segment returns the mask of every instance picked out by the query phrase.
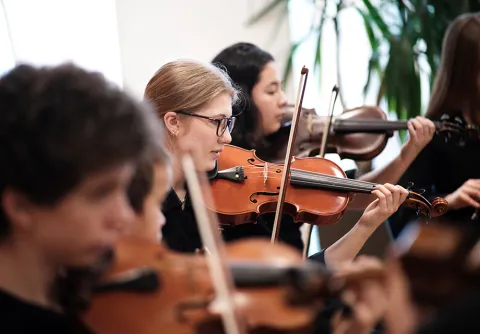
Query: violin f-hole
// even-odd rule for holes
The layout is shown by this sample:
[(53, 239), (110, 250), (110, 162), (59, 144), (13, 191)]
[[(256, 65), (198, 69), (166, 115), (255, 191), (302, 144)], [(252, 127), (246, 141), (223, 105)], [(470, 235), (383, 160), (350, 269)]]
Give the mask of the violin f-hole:
[(180, 323), (184, 323), (188, 322), (188, 317), (187, 312), (202, 309), (207, 309), (211, 303), (213, 301), (209, 300), (196, 300), (194, 301), (189, 301), (178, 304), (177, 308), (175, 310), (176, 318)]
[(255, 199), (253, 197), (257, 195), (260, 196), (277, 196), (280, 194), (277, 192), (255, 192), (251, 194), (249, 198), (252, 203), (256, 203), (259, 202)]

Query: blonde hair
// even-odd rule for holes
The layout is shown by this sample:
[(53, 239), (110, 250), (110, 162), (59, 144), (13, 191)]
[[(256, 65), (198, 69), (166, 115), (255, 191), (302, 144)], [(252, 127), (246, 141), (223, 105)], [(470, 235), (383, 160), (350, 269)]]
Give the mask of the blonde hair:
[(479, 117), (471, 113), (477, 113), (480, 106), (478, 99), (478, 89), (477, 78), (480, 74), (480, 40), (478, 36), (480, 35), (480, 15), (470, 13), (461, 15), (454, 20), (449, 26), (445, 34), (442, 49), (441, 62), (434, 83), (426, 116), (430, 118), (438, 118), (444, 112), (460, 111), (459, 109), (469, 108), (462, 111), (470, 114), (474, 120)]
[(201, 108), (218, 96), (225, 93), (231, 96), (233, 103), (237, 103), (238, 93), (231, 80), (225, 71), (210, 64), (205, 64), (192, 60), (176, 60), (166, 64), (159, 69), (150, 80), (145, 88), (144, 98), (150, 102), (154, 107), (159, 118), (163, 121), (163, 116), (168, 112), (182, 111), (191, 112)]

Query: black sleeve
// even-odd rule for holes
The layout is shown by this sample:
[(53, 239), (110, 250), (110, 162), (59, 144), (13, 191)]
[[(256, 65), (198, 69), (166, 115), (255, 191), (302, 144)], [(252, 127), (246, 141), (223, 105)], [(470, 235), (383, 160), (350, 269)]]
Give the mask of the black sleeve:
[[(225, 241), (227, 242), (244, 238), (259, 237), (266, 238), (270, 238), (272, 234), (275, 213), (268, 213), (259, 217), (256, 224), (249, 223), (245, 224), (241, 224), (233, 227), (227, 227), (223, 229), (222, 234)], [(295, 223), (290, 215), (283, 215), (280, 226), (279, 241), (287, 244), (303, 252), (303, 242), (300, 229), (301, 224)]]
[[(413, 183), (412, 191), (417, 191), (422, 188), (425, 191), (422, 195), (429, 199), (430, 199), (436, 196), (435, 185), (434, 187), (436, 174), (435, 169), (431, 167), (434, 163), (433, 156), (434, 156), (431, 144), (428, 144), (412, 163), (399, 180), (398, 184), (406, 188), (410, 186)], [(405, 225), (412, 220), (416, 218), (416, 212), (414, 209), (401, 206), (388, 220), (393, 236), (396, 238)]]

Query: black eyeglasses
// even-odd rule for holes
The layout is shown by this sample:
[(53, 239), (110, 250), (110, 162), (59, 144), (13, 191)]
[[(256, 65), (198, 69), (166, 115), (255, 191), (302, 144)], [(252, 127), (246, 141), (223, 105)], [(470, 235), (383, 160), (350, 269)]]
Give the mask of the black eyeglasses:
[(183, 111), (176, 111), (176, 113), (188, 116), (191, 116), (206, 119), (217, 125), (217, 129), (216, 133), (218, 137), (221, 137), (225, 132), (228, 128), (229, 133), (231, 133), (234, 127), (236, 121), (236, 117), (232, 116), (232, 117), (217, 118), (213, 118)]

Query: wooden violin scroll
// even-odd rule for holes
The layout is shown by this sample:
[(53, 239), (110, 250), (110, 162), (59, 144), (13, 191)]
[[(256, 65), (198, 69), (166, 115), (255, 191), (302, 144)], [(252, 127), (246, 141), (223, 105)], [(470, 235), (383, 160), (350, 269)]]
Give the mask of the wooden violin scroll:
[(210, 269), (211, 275), (216, 291), (216, 301), (220, 307), (220, 312), (224, 322), (225, 334), (246, 334), (245, 325), (240, 320), (235, 307), (233, 298), (234, 294), (234, 285), (231, 273), (227, 268), (227, 257), (223, 242), (221, 239), (218, 229), (219, 224), (213, 214), (209, 213), (204, 204), (203, 197), (209, 195), (208, 190), (208, 186), (201, 187), (192, 157), (186, 153), (182, 159), (182, 164), (196, 218), (197, 223), (204, 247), (207, 249), (206, 259)]
[(447, 212), (448, 208), (448, 201), (443, 198), (437, 197), (432, 200), (430, 216), (433, 217), (437, 217), (441, 216)]
[(445, 199), (437, 197), (431, 203), (423, 196), (415, 192), (409, 191), (408, 197), (403, 204), (405, 206), (417, 210), (417, 214), (422, 214), (422, 215), (430, 218), (437, 217), (441, 216), (447, 212), (448, 208), (448, 203)]

